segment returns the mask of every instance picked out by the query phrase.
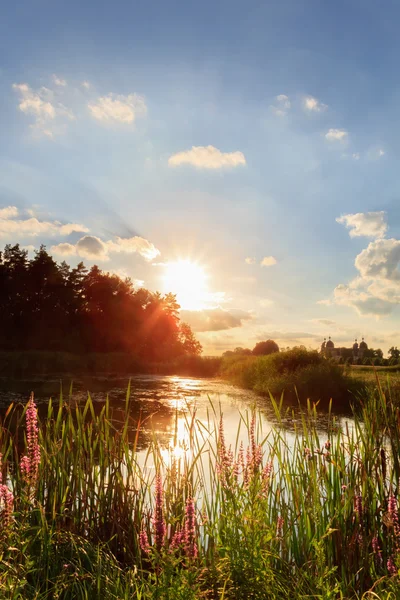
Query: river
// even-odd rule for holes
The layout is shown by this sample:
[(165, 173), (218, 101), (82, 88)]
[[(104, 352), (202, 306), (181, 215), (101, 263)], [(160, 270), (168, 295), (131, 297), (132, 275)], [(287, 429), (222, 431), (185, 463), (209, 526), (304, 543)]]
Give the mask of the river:
[[(289, 443), (298, 430), (302, 429), (301, 413), (297, 407), (283, 407), (281, 420), (276, 415), (270, 399), (261, 397), (252, 392), (238, 388), (218, 379), (190, 378), (175, 376), (134, 376), (131, 380), (129, 412), (131, 422), (130, 433), (132, 441), (136, 436), (138, 454), (143, 458), (151, 441), (156, 438), (163, 448), (178, 452), (188, 444), (188, 425), (195, 412), (195, 434), (212, 436), (222, 413), (223, 417), (226, 443), (234, 448), (242, 439), (246, 446), (248, 438), (245, 424), (251, 417), (251, 413), (254, 409), (259, 416), (260, 434), (264, 437), (275, 427), (283, 427), (286, 431), (286, 438)], [(90, 392), (96, 411), (101, 411), (108, 393), (111, 409), (112, 419), (117, 431), (124, 418), (128, 381), (99, 380), (87, 384)], [(0, 410), (4, 413), (9, 402), (25, 403), (29, 392), (4, 392), (0, 393)], [(70, 397), (64, 392), (64, 401), (72, 404), (85, 402), (88, 392), (82, 382), (76, 385)], [(41, 416), (46, 414), (49, 395), (41, 390), (42, 386), (38, 385), (35, 394)], [(326, 438), (328, 423), (327, 413), (319, 413), (315, 423), (322, 439)], [(338, 424), (342, 424), (349, 419), (344, 415), (336, 415)], [(53, 393), (53, 398), (57, 401), (58, 395)], [(239, 424), (241, 429), (238, 437)]]

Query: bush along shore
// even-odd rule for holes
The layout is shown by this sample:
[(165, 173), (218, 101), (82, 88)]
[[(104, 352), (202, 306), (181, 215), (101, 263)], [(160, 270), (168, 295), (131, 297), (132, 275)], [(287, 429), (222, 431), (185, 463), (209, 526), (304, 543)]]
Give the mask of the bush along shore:
[(309, 399), (327, 408), (332, 398), (336, 413), (341, 409), (349, 409), (350, 405), (357, 397), (366, 393), (368, 385), (362, 378), (356, 379), (350, 375), (350, 367), (344, 367), (333, 362), (316, 351), (311, 351), (300, 348), (295, 348), (284, 352), (277, 352), (264, 356), (244, 356), (238, 355), (223, 357), (220, 369), (221, 376), (237, 385), (254, 391), (259, 394), (266, 396), (272, 395), (278, 399), (283, 392), (286, 401), (295, 403), (304, 402)]
[[(398, 505), (400, 466), (400, 415), (389, 397), (380, 390), (364, 399), (361, 414), (354, 415), (354, 421), (342, 426), (332, 416), (325, 436), (321, 438), (315, 426), (316, 408), (310, 404), (294, 437), (278, 425), (264, 437), (257, 414), (243, 415), (242, 431), (238, 431), (236, 448), (226, 447), (223, 416), (214, 414), (211, 405), (209, 423), (197, 422), (195, 414), (186, 416), (187, 440), (180, 443), (177, 431), (170, 451), (160, 447), (155, 436), (144, 457), (137, 453), (130, 429), (128, 389), (124, 423), (114, 430), (108, 401), (97, 415), (90, 398), (81, 406), (61, 400), (57, 406), (49, 402), (47, 416), (40, 423), (33, 396), (21, 412), (21, 406), (10, 406), (1, 426), (0, 541), (0, 597), (6, 599), (140, 599), (219, 598), (231, 599), (344, 598), (397, 598), (400, 582), (400, 528)], [(279, 419), (281, 409), (272, 399)], [(246, 444), (239, 442), (246, 431)], [(17, 419), (17, 428), (9, 426)]]

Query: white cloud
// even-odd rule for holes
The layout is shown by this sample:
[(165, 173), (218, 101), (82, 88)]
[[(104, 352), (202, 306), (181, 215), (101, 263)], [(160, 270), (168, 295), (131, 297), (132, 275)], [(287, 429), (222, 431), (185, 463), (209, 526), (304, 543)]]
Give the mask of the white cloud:
[(91, 85), (89, 81), (86, 80), (82, 82), (81, 85), (84, 89), (89, 90), (91, 87)]
[(0, 208), (0, 219), (1, 219), (5, 220), (14, 218), (18, 216), (18, 211), (17, 207), (13, 206), (7, 206), (9, 207)]
[(393, 239), (379, 239), (370, 243), (367, 248), (362, 251), (356, 258), (355, 265), (359, 272), (362, 278), (384, 279), (391, 280), (400, 281), (400, 274), (399, 270), (400, 258), (400, 240)]
[(347, 306), (355, 308), (360, 315), (369, 316), (374, 316), (378, 317), (387, 315), (391, 313), (393, 309), (393, 305), (389, 302), (373, 296), (366, 290), (354, 289), (349, 285), (339, 284), (334, 291), (334, 298), (336, 304)]
[(96, 102), (89, 103), (88, 107), (93, 117), (98, 120), (105, 123), (116, 122), (127, 124), (131, 124), (135, 121), (137, 117), (145, 116), (147, 112), (146, 104), (143, 97), (137, 94), (121, 95), (110, 93), (106, 96), (99, 97)]
[(384, 236), (387, 230), (386, 215), (384, 211), (378, 211), (374, 212), (350, 214), (345, 214), (335, 220), (337, 222), (346, 226), (350, 231), (349, 233), (350, 237), (358, 237), (362, 236), (380, 238)]
[(54, 236), (57, 235), (68, 235), (74, 232), (88, 232), (87, 227), (76, 223), (71, 223), (63, 224), (58, 221), (41, 221), (35, 217), (25, 218), (16, 218), (19, 214), (17, 207), (10, 206), (0, 210), (0, 237), (4, 238), (11, 237), (18, 235), (22, 237), (34, 237), (40, 235)]
[(319, 100), (314, 97), (310, 96), (306, 96), (308, 97), (305, 97), (303, 103), (304, 109), (310, 112), (322, 112), (326, 110), (328, 108), (326, 104), (321, 103)]
[(252, 320), (252, 316), (249, 312), (231, 309), (230, 311), (218, 307), (211, 309), (207, 309), (196, 311), (181, 310), (180, 315), (181, 320), (189, 324), (195, 332), (220, 331), (240, 327), (247, 321)]
[(334, 303), (329, 299), (321, 299), (316, 302), (316, 304), (328, 306), (330, 306)]
[(268, 267), (277, 264), (277, 261), (275, 257), (271, 256), (267, 256), (263, 258), (260, 264), (262, 265), (260, 266), (264, 266)]
[(25, 114), (34, 118), (34, 123), (30, 126), (33, 132), (42, 135), (52, 138), (55, 134), (59, 134), (65, 132), (65, 122), (69, 120), (73, 120), (75, 117), (73, 113), (61, 103), (55, 101), (53, 91), (43, 86), (37, 90), (33, 90), (28, 84), (24, 83), (18, 84), (14, 83), (12, 87), (19, 96), (19, 102), (18, 106), (19, 110)]
[(331, 128), (325, 135), (325, 138), (329, 141), (338, 141), (343, 142), (347, 140), (348, 138), (348, 132), (344, 130)]
[(360, 158), (360, 153), (357, 152), (352, 154), (352, 158), (355, 160), (359, 160)]
[(241, 165), (246, 165), (246, 159), (242, 152), (238, 151), (232, 152), (222, 152), (218, 149), (210, 145), (206, 147), (202, 146), (198, 147), (194, 146), (189, 150), (173, 154), (168, 161), (169, 166), (176, 167), (184, 164), (188, 164), (200, 169), (214, 169), (235, 167)]
[(65, 79), (60, 78), (56, 75), (54, 74), (52, 78), (55, 85), (62, 87), (66, 87), (67, 85), (67, 83)]
[(287, 112), (290, 110), (291, 106), (291, 102), (288, 96), (284, 94), (281, 94), (275, 97), (275, 98), (277, 105), (271, 105), (270, 108), (274, 113), (277, 116), (281, 117), (286, 116)]
[(291, 102), (288, 96), (284, 94), (281, 94), (275, 97), (280, 106), (284, 109), (290, 109), (291, 107)]
[(356, 309), (359, 314), (381, 316), (390, 314), (395, 306), (400, 303), (400, 240), (392, 239), (378, 239), (370, 243), (366, 249), (362, 250), (355, 260), (355, 265), (359, 273), (349, 284), (339, 284), (334, 291), (335, 304), (350, 306)]
[(246, 258), (245, 259), (245, 263), (251, 265), (256, 263), (256, 259), (253, 257), (248, 257)]
[(157, 257), (160, 253), (158, 249), (149, 241), (139, 236), (137, 236), (130, 238), (124, 238), (116, 237), (116, 241), (110, 241), (106, 243), (109, 252), (124, 253), (128, 254), (137, 253), (139, 254), (147, 260), (150, 261)]
[(67, 256), (79, 256), (84, 258), (108, 261), (110, 253), (119, 253), (130, 254), (137, 253), (150, 262), (161, 253), (153, 244), (147, 240), (138, 236), (130, 238), (122, 238), (118, 237), (114, 240), (104, 241), (95, 236), (84, 236), (74, 244), (66, 243), (62, 243), (52, 246), (51, 251), (57, 254)]

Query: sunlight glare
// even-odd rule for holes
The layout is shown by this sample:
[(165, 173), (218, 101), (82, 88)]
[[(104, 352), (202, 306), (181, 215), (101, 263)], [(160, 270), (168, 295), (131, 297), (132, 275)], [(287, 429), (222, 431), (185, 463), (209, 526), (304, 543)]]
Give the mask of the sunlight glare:
[(183, 310), (200, 310), (206, 307), (208, 295), (207, 282), (207, 276), (203, 267), (189, 260), (180, 260), (175, 262), (167, 263), (164, 278), (165, 291), (176, 294), (177, 300)]

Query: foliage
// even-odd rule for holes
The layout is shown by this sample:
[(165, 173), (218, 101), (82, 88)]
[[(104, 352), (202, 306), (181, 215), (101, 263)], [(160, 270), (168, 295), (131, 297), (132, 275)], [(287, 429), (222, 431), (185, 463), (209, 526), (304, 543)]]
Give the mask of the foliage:
[(104, 273), (95, 265), (88, 271), (82, 262), (72, 269), (65, 263), (57, 264), (42, 245), (33, 259), (28, 261), (28, 253), (17, 245), (7, 245), (0, 257), (0, 350), (14, 350), (68, 351), (76, 353), (99, 352), (125, 352), (140, 358), (142, 362), (170, 360), (181, 355), (200, 355), (202, 348), (188, 325), (179, 322), (179, 307), (173, 294), (152, 293), (144, 288), (135, 290), (129, 278), (123, 280), (115, 274)]
[(361, 392), (364, 387), (361, 381), (357, 381), (350, 377), (343, 367), (334, 363), (316, 351), (310, 351), (303, 348), (292, 348), (294, 349), (265, 356), (255, 357), (223, 357), (221, 368), (222, 375), (233, 382), (244, 387), (265, 395), (272, 393), (276, 398), (285, 393), (285, 399), (297, 401), (297, 399), (319, 401), (327, 405), (331, 398), (335, 398), (335, 406), (349, 406), (349, 402), (354, 400), (354, 394)]
[[(236, 448), (226, 447), (223, 418), (211, 413), (208, 422), (197, 422), (194, 414), (186, 419), (189, 445), (167, 454), (155, 439), (141, 463), (129, 430), (129, 389), (122, 423), (114, 430), (109, 401), (97, 415), (90, 397), (83, 406), (75, 406), (71, 398), (57, 406), (50, 402), (45, 420), (39, 424), (32, 401), (22, 414), (19, 406), (10, 408), (4, 418), (0, 438), (2, 486), (13, 493), (12, 513), (6, 516), (3, 492), (0, 499), (0, 597), (6, 600), (132, 599), (223, 598), (227, 600), (304, 598), (349, 599), (398, 597), (400, 560), (398, 494), (400, 475), (400, 426), (396, 399), (378, 385), (377, 391), (364, 399), (361, 415), (355, 414), (353, 426), (343, 425), (331, 415), (327, 431), (322, 437), (316, 428), (316, 407), (309, 404), (293, 437), (279, 426), (271, 429), (265, 438), (255, 413), (242, 415), (242, 427), (248, 431), (248, 449), (239, 442), (242, 435), (238, 430)], [(28, 478), (20, 466), (24, 456), (38, 457), (37, 470)], [(29, 435), (25, 443), (19, 436), (26, 415)], [(287, 416), (272, 398), (278, 422)]]
[(274, 353), (279, 352), (279, 347), (276, 343), (275, 341), (269, 339), (269, 340), (258, 342), (255, 346), (252, 351), (252, 354), (256, 356), (264, 355), (268, 355)]

